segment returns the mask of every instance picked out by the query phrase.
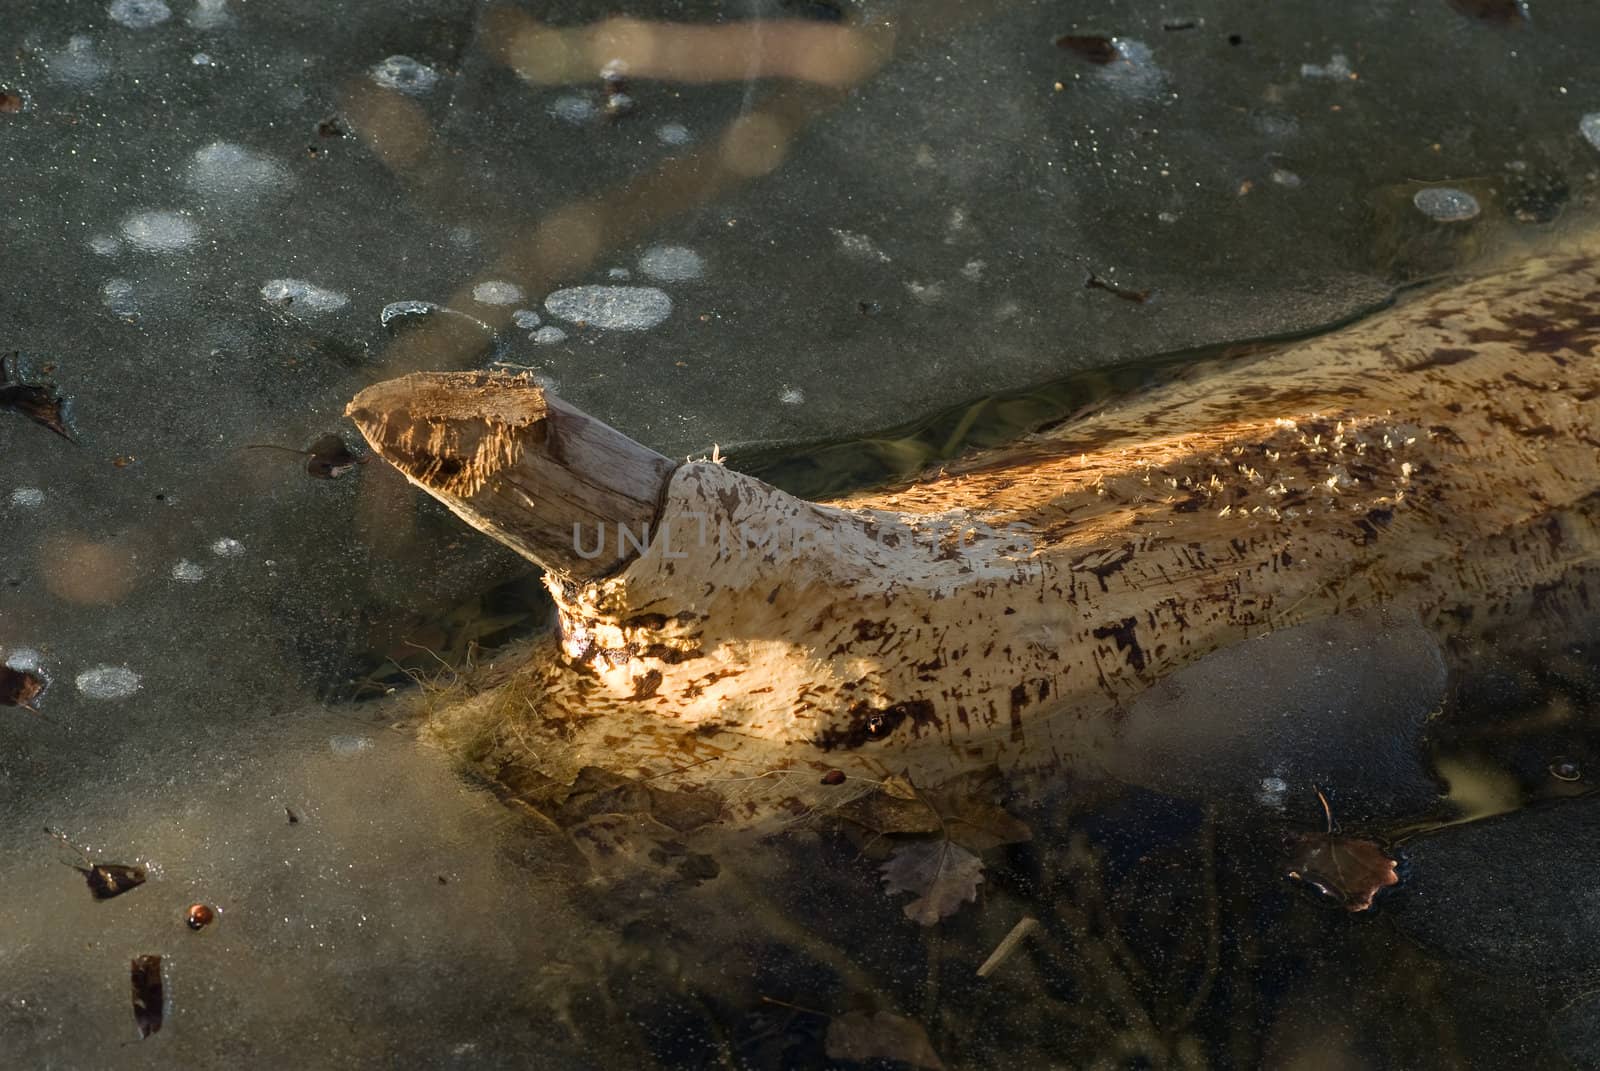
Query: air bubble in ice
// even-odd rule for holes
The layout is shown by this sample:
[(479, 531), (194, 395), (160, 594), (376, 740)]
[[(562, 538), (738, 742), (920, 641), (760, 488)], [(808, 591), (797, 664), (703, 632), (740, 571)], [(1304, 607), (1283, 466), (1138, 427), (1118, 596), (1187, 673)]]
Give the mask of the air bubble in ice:
[(389, 303), (380, 311), (380, 325), (394, 330), (411, 323), (419, 321), (438, 311), (439, 307), (435, 303), (419, 300), (402, 300)]
[(128, 215), (121, 224), (122, 236), (135, 248), (145, 252), (158, 253), (170, 253), (183, 251), (195, 244), (199, 234), (199, 227), (183, 213), (171, 211), (146, 211)]
[(531, 331), (539, 327), (542, 321), (538, 313), (529, 309), (517, 309), (512, 316), (512, 321), (515, 326), (521, 329)]
[(185, 173), (185, 182), (194, 192), (207, 197), (227, 197), (256, 198), (275, 189), (286, 187), (292, 180), (288, 168), (269, 157), (238, 144), (219, 140), (210, 143), (195, 151)]
[(672, 310), (672, 300), (663, 290), (651, 287), (607, 286), (591, 285), (558, 290), (546, 299), (545, 308), (552, 316), (596, 328), (625, 331), (641, 331), (656, 327), (668, 318)]
[(530, 336), (533, 342), (543, 345), (560, 343), (566, 339), (566, 333), (561, 328), (553, 326), (546, 326), (538, 329)]
[(32, 487), (18, 487), (12, 491), (9, 497), (10, 504), (15, 507), (26, 508), (36, 508), (42, 505), (45, 499), (44, 493), (41, 489)]
[(89, 698), (106, 700), (125, 698), (134, 694), (141, 686), (141, 676), (125, 666), (100, 665), (77, 674), (75, 684), (79, 691)]
[(473, 289), (473, 299), (481, 304), (496, 305), (505, 305), (517, 303), (523, 299), (524, 294), (520, 287), (513, 283), (501, 280), (490, 280), (476, 284)]
[(110, 18), (122, 25), (131, 29), (146, 29), (167, 21), (171, 16), (171, 10), (163, 0), (113, 0), (109, 8)]
[(262, 298), (270, 303), (283, 306), (296, 313), (311, 315), (333, 312), (349, 305), (349, 298), (344, 294), (317, 286), (305, 280), (293, 279), (274, 279), (264, 284), (260, 291)]
[(1466, 191), (1450, 187), (1429, 187), (1417, 191), (1413, 198), (1415, 207), (1430, 218), (1440, 222), (1458, 222), (1472, 219), (1480, 213), (1480, 207), (1476, 198)]
[(1583, 116), (1579, 124), (1579, 131), (1582, 137), (1598, 150), (1600, 150), (1600, 110)]
[(209, 546), (214, 555), (227, 558), (235, 558), (243, 556), (246, 548), (242, 542), (230, 537), (220, 537)]
[(173, 579), (181, 582), (192, 583), (202, 581), (205, 575), (204, 568), (199, 564), (187, 559), (181, 559), (172, 567), (171, 574)]
[(704, 261), (700, 255), (687, 247), (675, 245), (658, 245), (647, 249), (639, 259), (639, 269), (656, 280), (677, 282), (698, 279), (704, 274)]
[(438, 72), (411, 57), (403, 55), (391, 55), (376, 65), (369, 71), (374, 81), (386, 88), (411, 95), (423, 95), (432, 90), (439, 80)]

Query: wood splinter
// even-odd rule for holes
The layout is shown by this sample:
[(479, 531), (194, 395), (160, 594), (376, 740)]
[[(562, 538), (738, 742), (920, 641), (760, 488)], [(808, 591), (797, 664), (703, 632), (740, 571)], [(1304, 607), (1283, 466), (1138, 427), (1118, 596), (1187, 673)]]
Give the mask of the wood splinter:
[(1295, 624), (1376, 605), (1448, 642), (1467, 640), (1534, 611), (1574, 619), (1593, 610), (1600, 545), (1600, 275), (1593, 257), (1564, 255), (1423, 297), (1337, 333), (1192, 376), (905, 486), (822, 504), (803, 501), (714, 463), (672, 463), (515, 376), (479, 372), (410, 376), (364, 390), (348, 410), (377, 453), (471, 524), (542, 565), (560, 613), (559, 637), (536, 643), (504, 684), (444, 712), (443, 724), (515, 715), (524, 759), (557, 780), (590, 765), (651, 779), (651, 785), (716, 793), (730, 820), (786, 821), (896, 774), (922, 787), (989, 764), (1092, 764), (1116, 739), (1125, 706), (1153, 683), (1216, 650)]

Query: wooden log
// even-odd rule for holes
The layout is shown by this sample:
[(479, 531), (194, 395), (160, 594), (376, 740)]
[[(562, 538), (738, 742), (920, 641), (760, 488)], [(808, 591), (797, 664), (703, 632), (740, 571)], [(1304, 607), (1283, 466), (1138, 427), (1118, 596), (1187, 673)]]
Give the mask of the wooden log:
[[(924, 787), (990, 764), (1096, 765), (1117, 742), (1126, 706), (1157, 681), (1219, 649), (1304, 622), (1374, 606), (1449, 643), (1511, 626), (1531, 609), (1574, 617), (1594, 610), (1600, 554), (1600, 271), (1593, 256), (1534, 260), (1511, 272), (1424, 296), (1346, 330), (1186, 379), (899, 489), (809, 504), (714, 463), (685, 464), (672, 471), (643, 552), (619, 555), (608, 573), (567, 571), (548, 582), (560, 612), (559, 638), (529, 650), (501, 686), (448, 712), (440, 726), (489, 725), (514, 753), (558, 781), (592, 765), (650, 779), (651, 785), (715, 792), (731, 818), (763, 824), (841, 801), (894, 773)], [(504, 426), (504, 381), (405, 380), (364, 393), (356, 407), (375, 449), (485, 532), (551, 561), (572, 523), (609, 523), (620, 511), (582, 498), (590, 482), (564, 483), (561, 452), (543, 450), (539, 467), (479, 464), (469, 480), (447, 470), (471, 440), (459, 420)], [(629, 524), (641, 519), (648, 486), (668, 473), (659, 463), (622, 475)], [(426, 410), (406, 400), (424, 382), (437, 400)], [(562, 503), (556, 525), (538, 517), (545, 499)]]
[[(529, 378), (500, 372), (418, 373), (369, 387), (354, 398), (346, 411), (378, 453), (467, 522), (555, 574), (574, 579), (592, 579), (609, 573), (643, 547), (675, 463), (543, 391)], [(601, 537), (582, 544), (584, 534)]]

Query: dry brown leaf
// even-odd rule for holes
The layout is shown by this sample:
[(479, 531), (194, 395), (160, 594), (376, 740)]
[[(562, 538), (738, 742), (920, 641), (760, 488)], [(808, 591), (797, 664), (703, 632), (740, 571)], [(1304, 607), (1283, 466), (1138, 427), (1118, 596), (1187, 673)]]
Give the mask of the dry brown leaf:
[(920, 1023), (900, 1016), (881, 1011), (871, 1015), (861, 1012), (851, 1012), (835, 1018), (830, 1022), (825, 1041), (825, 1053), (830, 1059), (864, 1063), (881, 1060), (889, 1060), (935, 1071), (943, 1071), (944, 1066)]
[(948, 840), (932, 841), (908, 841), (896, 846), (888, 862), (881, 867), (888, 894), (911, 892), (917, 896), (903, 908), (907, 917), (925, 926), (931, 926), (954, 913), (962, 903), (975, 900), (978, 886), (982, 881), (982, 861), (970, 851)]
[(1286, 873), (1292, 879), (1306, 883), (1324, 895), (1339, 902), (1349, 911), (1358, 912), (1370, 908), (1376, 895), (1382, 888), (1398, 884), (1396, 861), (1388, 856), (1377, 842), (1327, 834), (1296, 834), (1290, 838), (1291, 857)]

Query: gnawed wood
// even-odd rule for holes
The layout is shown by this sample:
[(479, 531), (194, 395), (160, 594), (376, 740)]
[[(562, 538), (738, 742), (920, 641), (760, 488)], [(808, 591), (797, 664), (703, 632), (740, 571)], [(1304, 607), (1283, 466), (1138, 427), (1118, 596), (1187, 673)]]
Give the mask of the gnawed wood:
[[(346, 410), (374, 448), (412, 482), (432, 494), (463, 519), (552, 572), (576, 578), (595, 578), (613, 570), (647, 539), (674, 463), (538, 388), (530, 378), (502, 373), (418, 373), (375, 385), (359, 393)], [(611, 534), (610, 542), (579, 544), (584, 534)]]
[[(652, 786), (716, 793), (730, 818), (759, 824), (806, 815), (897, 775), (925, 787), (986, 764), (1094, 764), (1118, 736), (1120, 711), (1156, 680), (1215, 651), (1266, 631), (1371, 605), (1449, 639), (1492, 632), (1536, 608), (1560, 616), (1593, 612), (1600, 555), (1600, 274), (1592, 257), (1566, 256), (1430, 295), (1341, 332), (1181, 382), (900, 489), (827, 504), (808, 503), (712, 463), (685, 464), (673, 472), (645, 549), (599, 580), (549, 579), (560, 613), (559, 639), (535, 645), (520, 664), (499, 666), (504, 684), (441, 715), (440, 733), (503, 720), (515, 754), (558, 780), (593, 765), (650, 779)], [(408, 463), (380, 436), (374, 448)]]

